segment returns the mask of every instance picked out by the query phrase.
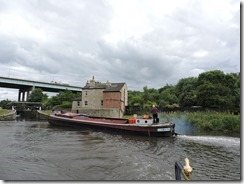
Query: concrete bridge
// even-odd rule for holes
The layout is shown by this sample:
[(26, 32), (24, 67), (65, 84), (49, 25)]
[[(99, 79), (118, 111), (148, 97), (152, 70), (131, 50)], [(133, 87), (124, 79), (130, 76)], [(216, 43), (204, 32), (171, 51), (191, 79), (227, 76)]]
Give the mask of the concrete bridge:
[(80, 92), (82, 91), (82, 87), (76, 86), (71, 86), (67, 84), (55, 83), (51, 83), (43, 82), (28, 80), (13, 78), (4, 77), (0, 77), (0, 87), (9, 88), (19, 89), (18, 100), (19, 101), (27, 101), (27, 100), (29, 96), (30, 92), (36, 88), (39, 88), (47, 92), (58, 92), (62, 91), (69, 90), (73, 92)]

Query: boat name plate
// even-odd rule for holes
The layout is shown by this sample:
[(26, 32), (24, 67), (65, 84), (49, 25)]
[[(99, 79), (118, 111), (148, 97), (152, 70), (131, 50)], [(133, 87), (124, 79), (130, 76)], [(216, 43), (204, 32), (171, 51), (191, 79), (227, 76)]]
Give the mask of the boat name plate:
[(157, 131), (159, 132), (163, 132), (170, 131), (170, 128), (158, 128)]

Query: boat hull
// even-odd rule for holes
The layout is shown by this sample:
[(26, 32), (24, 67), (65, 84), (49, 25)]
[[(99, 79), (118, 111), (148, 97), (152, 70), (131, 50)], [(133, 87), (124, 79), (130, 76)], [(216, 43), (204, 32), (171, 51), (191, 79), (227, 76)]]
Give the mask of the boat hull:
[[(139, 135), (157, 137), (170, 137), (174, 135), (176, 133), (174, 132), (175, 124), (173, 123), (169, 123), (149, 125), (140, 125), (124, 123), (119, 123), (118, 119), (114, 120), (115, 121), (117, 120), (117, 123), (113, 123), (109, 122), (110, 121), (106, 119), (102, 119), (99, 121), (93, 121), (88, 118), (86, 119), (77, 119), (73, 118), (59, 117), (54, 115), (50, 115), (48, 120), (50, 124), (51, 125), (64, 127), (83, 128), (91, 128), (103, 130), (110, 131), (118, 133), (126, 133), (135, 135)], [(108, 122), (104, 122), (102, 121), (107, 121)], [(127, 120), (123, 120), (121, 121), (125, 121)]]

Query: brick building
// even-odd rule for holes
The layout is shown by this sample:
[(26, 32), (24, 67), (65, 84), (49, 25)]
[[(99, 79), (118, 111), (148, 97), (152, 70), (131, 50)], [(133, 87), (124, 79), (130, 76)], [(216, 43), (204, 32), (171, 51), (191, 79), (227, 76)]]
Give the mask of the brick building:
[(82, 98), (80, 99), (76, 99), (73, 101), (72, 110), (74, 112), (95, 116), (106, 117), (114, 117), (119, 118), (123, 116), (125, 112), (125, 109), (128, 104), (128, 89), (126, 83), (111, 83), (107, 81), (106, 83), (96, 82), (93, 76), (93, 80), (87, 81), (86, 85), (82, 88)]

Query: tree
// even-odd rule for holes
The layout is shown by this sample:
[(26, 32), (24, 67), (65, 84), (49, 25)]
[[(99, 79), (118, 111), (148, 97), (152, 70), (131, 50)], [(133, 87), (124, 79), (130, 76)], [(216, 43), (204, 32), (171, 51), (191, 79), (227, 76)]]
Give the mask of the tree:
[(192, 106), (196, 105), (197, 104), (196, 97), (196, 91), (197, 81), (198, 81), (196, 77), (190, 77), (188, 78), (184, 78), (180, 80), (179, 81), (176, 85), (175, 87), (175, 91), (177, 98), (178, 96), (179, 101), (179, 105), (183, 107)]
[(61, 107), (67, 108), (70, 107), (70, 108), (72, 107), (72, 103), (74, 98), (81, 97), (81, 93), (73, 93), (72, 91), (66, 90), (64, 91), (60, 91), (57, 95), (52, 97), (45, 102), (45, 106), (51, 106), (51, 107), (59, 105)]
[(198, 104), (204, 107), (216, 108), (221, 109), (229, 110), (235, 108), (237, 99), (240, 99), (238, 91), (238, 81), (236, 77), (232, 74), (227, 74), (225, 75), (222, 71), (218, 70), (215, 70), (206, 72), (200, 74), (198, 78), (198, 84), (196, 92), (197, 96), (197, 100)]
[(165, 84), (167, 85), (158, 89), (158, 92), (161, 93), (169, 88), (175, 87), (173, 85)]
[(225, 74), (219, 70), (215, 70), (202, 73), (197, 77), (191, 77), (180, 79), (175, 86), (166, 84), (165, 86), (158, 89), (143, 87), (143, 92), (135, 91), (128, 91), (128, 100), (129, 106), (139, 105), (140, 107), (145, 109), (149, 106), (153, 104), (157, 105), (161, 107), (168, 105), (178, 104), (182, 107), (201, 106), (207, 108), (216, 108), (221, 109), (238, 111), (240, 108), (240, 75), (236, 73)]
[(2, 100), (0, 103), (0, 107), (4, 108), (3, 109), (7, 108), (8, 104), (12, 103), (11, 102), (10, 100), (6, 99), (7, 100)]
[(134, 106), (136, 105), (143, 106), (143, 103), (142, 92), (138, 91), (134, 91), (128, 90), (128, 106)]
[(42, 89), (37, 88), (33, 90), (30, 95), (28, 101), (31, 102), (42, 102), (46, 99), (48, 98), (47, 94), (43, 94), (43, 93)]
[(144, 105), (148, 103), (149, 99), (149, 91), (147, 86), (144, 86), (143, 89), (143, 96), (142, 94)]
[(168, 85), (168, 83), (165, 87), (161, 88), (158, 90), (160, 94), (159, 103), (158, 105), (162, 107), (163, 106), (175, 104), (178, 104), (179, 102), (179, 100), (176, 94), (175, 86), (171, 85)]

